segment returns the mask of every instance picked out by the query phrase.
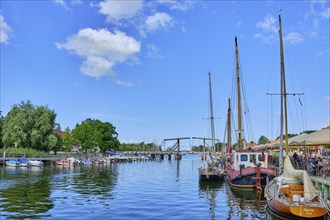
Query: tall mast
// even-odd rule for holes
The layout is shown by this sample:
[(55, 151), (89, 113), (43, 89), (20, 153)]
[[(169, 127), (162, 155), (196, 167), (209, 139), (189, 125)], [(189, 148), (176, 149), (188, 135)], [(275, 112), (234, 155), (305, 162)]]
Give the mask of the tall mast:
[(235, 35), (235, 40), (236, 58), (236, 68), (237, 86), (237, 90), (238, 108), (238, 148), (241, 149), (243, 148), (242, 132), (243, 132), (242, 128), (241, 113), (241, 94), (240, 87), (241, 89), (240, 82), (240, 75), (239, 62), (237, 37)]
[[(285, 131), (285, 141), (286, 157), (288, 154), (288, 132), (287, 113), (287, 101), (286, 82), (285, 76), (284, 59), (283, 39), (282, 36), (282, 28), (281, 17), (279, 14), (279, 23), (280, 31), (279, 29), (280, 45), (281, 65), (281, 128), (282, 132), (281, 135), (281, 139), (283, 139), (283, 103), (284, 105), (284, 113)], [(283, 101), (282, 99), (283, 96)]]
[(230, 149), (231, 147), (231, 113), (230, 98), (228, 100), (228, 106), (227, 121), (227, 131), (228, 129), (227, 136), (227, 149)]
[(211, 78), (211, 74), (209, 71), (209, 87), (210, 103), (210, 118), (211, 132), (212, 146), (213, 156), (211, 156), (212, 163), (214, 162), (213, 159), (213, 157), (215, 153), (215, 140), (214, 123), (213, 109), (212, 96), (212, 87)]

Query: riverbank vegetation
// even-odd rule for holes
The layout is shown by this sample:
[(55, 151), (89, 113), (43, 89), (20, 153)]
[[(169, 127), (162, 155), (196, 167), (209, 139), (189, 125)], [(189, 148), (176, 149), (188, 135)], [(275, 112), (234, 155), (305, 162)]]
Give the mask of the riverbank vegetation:
[(102, 122), (99, 120), (89, 118), (80, 123), (77, 124), (73, 130), (66, 128), (64, 132), (53, 132), (60, 129), (60, 125), (56, 123), (56, 115), (55, 110), (48, 109), (48, 106), (37, 106), (31, 103), (31, 101), (23, 101), (19, 104), (15, 104), (5, 117), (0, 113), (0, 149), (4, 148), (17, 149), (18, 151), (22, 151), (22, 149), (27, 149), (46, 152), (56, 152), (61, 150), (70, 151), (75, 148), (80, 151), (95, 151), (104, 152), (112, 150), (118, 150), (120, 146), (118, 139), (118, 134), (115, 127), (109, 122)]

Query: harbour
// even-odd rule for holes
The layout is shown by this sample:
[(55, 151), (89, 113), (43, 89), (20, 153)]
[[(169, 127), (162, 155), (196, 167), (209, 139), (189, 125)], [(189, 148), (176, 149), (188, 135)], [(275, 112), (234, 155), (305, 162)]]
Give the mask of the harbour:
[(93, 218), (104, 219), (206, 219), (273, 219), (265, 210), (265, 200), (259, 199), (257, 191), (251, 191), (247, 194), (237, 190), (233, 190), (223, 183), (207, 183), (199, 181), (198, 168), (203, 163), (200, 157), (195, 155), (186, 155), (180, 160), (170, 160), (111, 164), (101, 166), (79, 167), (47, 166), (39, 168), (25, 168), (1, 167), (0, 210), (2, 219), (18, 218), (22, 219), (27, 218), (56, 219), (63, 218), (68, 219), (72, 218), (89, 219)]
[(1, 2), (0, 20), (1, 76), (0, 143), (0, 219), (62, 219), (211, 220), (292, 220), (330, 220), (330, 181), (329, 68), (329, 30), (330, 8), (325, 0), (316, 0), (291, 2), (281, 1), (252, 2), (248, 1), (153, 1), (140, 0), (128, 1), (104, 0), (89, 2), (80, 0), (31, 2), (14, 0)]
[(160, 159), (122, 163), (107, 163), (98, 165), (82, 166), (58, 166), (53, 163), (47, 164), (43, 167), (9, 167), (1, 166), (0, 205), (1, 219), (10, 219), (14, 218), (23, 219), (49, 219), (72, 218), (89, 219), (93, 218), (104, 219), (224, 219), (281, 219), (267, 211), (266, 203), (263, 192), (255, 189), (245, 190), (230, 187), (225, 181), (210, 182), (199, 180), (198, 168), (205, 163), (198, 154), (184, 154), (180, 160), (170, 160), (165, 156), (164, 161)]

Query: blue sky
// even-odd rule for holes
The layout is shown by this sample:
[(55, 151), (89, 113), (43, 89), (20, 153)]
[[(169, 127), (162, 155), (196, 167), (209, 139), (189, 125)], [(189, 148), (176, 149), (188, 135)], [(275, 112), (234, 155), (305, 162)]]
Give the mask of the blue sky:
[[(266, 96), (267, 92), (279, 92), (279, 67), (278, 13), (281, 9), (282, 19), (288, 92), (302, 92), (306, 94), (300, 97), (301, 107), (298, 97), (289, 97), (289, 129), (291, 133), (298, 133), (306, 129), (320, 129), (330, 124), (329, 57), (329, 22), (330, 10), (329, 1), (186, 1), (164, 0), (144, 1), (140, 0), (128, 1), (93, 1), (79, 0), (29, 1), (1, 0), (0, 16), (1, 38), (1, 110), (5, 117), (13, 105), (29, 99), (36, 105), (47, 105), (57, 113), (57, 121), (63, 129), (67, 127), (73, 128), (87, 118), (92, 118), (110, 122), (115, 126), (121, 142), (152, 142), (161, 143), (164, 138), (200, 136), (210, 137), (209, 121), (202, 118), (209, 117), (208, 82), (208, 72), (212, 72), (214, 114), (216, 118), (216, 137), (223, 141), (228, 99), (231, 95), (235, 56), (234, 37), (238, 37), (240, 60), (253, 131), (253, 135), (246, 139), (257, 141), (261, 134), (274, 139), (279, 131), (279, 96)], [(185, 144), (200, 144), (196, 141)]]

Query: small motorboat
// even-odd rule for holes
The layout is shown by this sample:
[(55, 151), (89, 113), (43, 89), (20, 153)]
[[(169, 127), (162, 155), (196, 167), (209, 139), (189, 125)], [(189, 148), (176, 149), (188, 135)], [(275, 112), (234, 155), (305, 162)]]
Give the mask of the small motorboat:
[(73, 157), (69, 157), (71, 158), (68, 158), (65, 160), (69, 161), (71, 166), (75, 166), (79, 165), (80, 161), (77, 159)]
[(91, 162), (94, 164), (100, 164), (100, 160), (97, 158), (91, 158)]
[(20, 158), (17, 160), (19, 164), (18, 165), (18, 166), (23, 167), (30, 167), (31, 165), (30, 161), (26, 158)]
[(37, 167), (42, 166), (45, 164), (41, 161), (39, 160), (30, 160), (31, 167), (32, 166), (39, 166)]
[(6, 166), (15, 167), (19, 166), (19, 162), (16, 160), (8, 160), (4, 162), (6, 163), (5, 164)]
[(91, 165), (92, 163), (92, 161), (91, 160), (86, 158), (87, 159), (83, 159), (79, 162), (83, 165)]
[(69, 166), (71, 164), (69, 160), (57, 160), (55, 161), (56, 165), (63, 166)]

